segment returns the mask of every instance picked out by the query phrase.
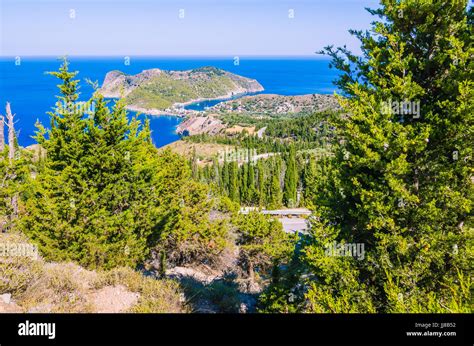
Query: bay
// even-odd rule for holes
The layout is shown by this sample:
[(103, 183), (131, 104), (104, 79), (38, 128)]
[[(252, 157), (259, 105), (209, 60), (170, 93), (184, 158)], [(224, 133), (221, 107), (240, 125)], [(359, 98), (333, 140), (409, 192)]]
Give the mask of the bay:
[[(240, 57), (238, 62), (232, 57), (135, 57), (131, 56), (128, 65), (125, 57), (69, 57), (71, 71), (79, 71), (77, 78), (81, 80), (80, 99), (85, 100), (91, 96), (93, 88), (84, 82), (86, 78), (101, 84), (107, 72), (117, 69), (128, 74), (136, 74), (146, 69), (157, 68), (168, 70), (184, 70), (207, 66), (214, 66), (240, 75), (258, 80), (265, 89), (264, 93), (287, 95), (298, 95), (314, 93), (331, 94), (337, 89), (332, 82), (337, 76), (337, 71), (329, 69), (329, 60), (316, 57)], [(45, 72), (57, 70), (62, 62), (57, 57), (22, 57), (19, 65), (14, 57), (0, 57), (0, 114), (4, 114), (4, 106), (7, 101), (11, 103), (12, 111), (16, 114), (18, 138), (19, 144), (23, 146), (34, 144), (35, 122), (38, 120), (48, 127), (50, 122), (47, 112), (51, 110), (56, 101), (58, 80)], [(174, 116), (153, 116), (141, 115), (149, 118), (152, 132), (152, 141), (159, 148), (180, 138), (175, 131), (182, 119)], [(202, 110), (223, 100), (213, 100), (187, 106), (191, 109)]]

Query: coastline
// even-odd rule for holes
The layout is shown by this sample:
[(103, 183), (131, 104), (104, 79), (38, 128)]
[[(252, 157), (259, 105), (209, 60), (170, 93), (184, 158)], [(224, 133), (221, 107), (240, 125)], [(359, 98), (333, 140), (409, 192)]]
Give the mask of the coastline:
[[(49, 124), (50, 120), (48, 113), (53, 101), (51, 95), (55, 93), (57, 82), (52, 78), (44, 78), (44, 72), (59, 64), (56, 56), (47, 57), (25, 57), (22, 61), (27, 68), (19, 68), (8, 59), (2, 60), (2, 67), (7, 74), (0, 77), (0, 98), (3, 102), (10, 101), (16, 112), (22, 129), (19, 134), (19, 145), (26, 146), (37, 143), (32, 137), (36, 131), (34, 124), (37, 118), (44, 124)], [(260, 80), (265, 89), (264, 93), (287, 95), (299, 95), (311, 93), (326, 93), (327, 88), (331, 88), (331, 81), (336, 75), (328, 68), (326, 63), (316, 59), (276, 59), (269, 57), (261, 57), (257, 60), (251, 59), (252, 64), (244, 64), (236, 73), (240, 72), (244, 75), (251, 75), (253, 79)], [(126, 72), (135, 73), (158, 66), (162, 66), (176, 71), (212, 65), (225, 69), (228, 65), (228, 59), (224, 58), (207, 59), (202, 57), (194, 58), (145, 57), (141, 58), (137, 57)], [(94, 56), (71, 59), (71, 66), (76, 70), (80, 71), (80, 75), (101, 82), (103, 77), (112, 69), (119, 69), (123, 64), (123, 57)], [(200, 110), (207, 106), (212, 107), (215, 102), (207, 102), (197, 106), (188, 107), (199, 111), (192, 113), (174, 110), (170, 112), (147, 109), (136, 104), (127, 108), (131, 115), (137, 110), (152, 119), (169, 116), (178, 119), (202, 114)], [(156, 121), (151, 124), (157, 140), (162, 136), (163, 125), (160, 121)], [(82, 90), (81, 99), (86, 99), (92, 96), (93, 89), (85, 86)], [(288, 72), (283, 79), (271, 73), (274, 69)], [(31, 90), (38, 90), (30, 95), (27, 103), (21, 95)], [(302, 79), (300, 71), (302, 67), (309, 73)], [(9, 74), (17, 76), (11, 80), (6, 78)], [(258, 65), (258, 69), (249, 68), (254, 63)], [(117, 99), (108, 96), (103, 96), (108, 99)]]
[[(260, 95), (262, 91), (252, 92), (248, 92), (233, 94), (232, 93), (215, 98), (204, 98), (194, 99), (186, 102), (180, 103), (174, 103), (171, 109), (167, 110), (162, 110), (154, 108), (149, 109), (141, 107), (134, 105), (127, 105), (125, 109), (135, 112), (139, 112), (147, 115), (156, 116), (174, 116), (178, 117), (183, 118), (191, 114), (200, 114), (205, 111), (192, 110), (183, 108), (185, 107), (202, 102), (211, 101), (218, 101), (223, 102), (235, 99), (239, 99), (247, 96)], [(117, 99), (119, 98), (109, 97), (111, 99)]]

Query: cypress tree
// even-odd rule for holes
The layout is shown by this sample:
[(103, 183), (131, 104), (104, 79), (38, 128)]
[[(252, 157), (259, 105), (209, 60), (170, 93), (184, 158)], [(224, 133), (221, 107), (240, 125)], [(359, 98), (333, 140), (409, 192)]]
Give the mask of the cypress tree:
[(268, 204), (269, 208), (278, 208), (282, 206), (282, 195), (280, 178), (281, 176), (281, 164), (279, 159), (273, 159), (272, 164), (271, 177), (269, 181), (269, 189)]
[(194, 179), (198, 179), (198, 167), (197, 162), (198, 160), (195, 146), (193, 146), (193, 149), (191, 161), (191, 165), (192, 175)]
[(250, 204), (250, 205), (254, 205), (256, 202), (256, 196), (257, 194), (255, 186), (255, 172), (253, 163), (249, 162), (248, 165), (248, 200)]
[(222, 169), (222, 178), (223, 192), (228, 195), (229, 195), (230, 188), (229, 179), (229, 164), (226, 159), (225, 157)]
[(257, 164), (258, 184), (258, 203), (260, 207), (263, 207), (267, 199), (266, 193), (266, 189), (265, 176), (264, 167), (262, 163), (262, 160), (259, 160)]
[(248, 202), (248, 188), (249, 190), (248, 181), (248, 164), (244, 163), (241, 168), (241, 182), (240, 187), (241, 203), (243, 204), (247, 204)]
[(289, 149), (289, 153), (286, 162), (286, 167), (284, 183), (284, 200), (285, 204), (289, 207), (293, 207), (296, 205), (297, 197), (297, 186), (298, 176), (296, 166), (296, 155), (295, 148), (292, 144)]
[(232, 201), (239, 202), (238, 171), (238, 166), (236, 161), (232, 161), (229, 165), (229, 197)]

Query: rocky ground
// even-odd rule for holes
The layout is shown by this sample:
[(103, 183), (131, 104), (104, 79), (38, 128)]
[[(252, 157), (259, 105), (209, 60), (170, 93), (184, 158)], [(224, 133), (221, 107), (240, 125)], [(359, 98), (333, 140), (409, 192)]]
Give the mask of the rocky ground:
[(258, 294), (263, 290), (263, 283), (252, 282), (245, 278), (238, 264), (239, 252), (237, 248), (233, 250), (226, 250), (220, 257), (219, 263), (212, 268), (205, 265), (197, 265), (190, 267), (175, 267), (166, 271), (166, 277), (179, 281), (184, 291), (188, 307), (195, 313), (250, 313), (255, 312)]
[(141, 312), (172, 313), (189, 311), (182, 299), (182, 292), (177, 282), (164, 278), (157, 279), (145, 276), (141, 273), (128, 268), (117, 268), (107, 272), (101, 271), (88, 270), (74, 263), (60, 262), (47, 262), (39, 255), (31, 256), (19, 252), (9, 255), (5, 251), (4, 244), (8, 244), (8, 249), (31, 246), (26, 237), (19, 234), (0, 233), (0, 243), (3, 247), (0, 253), (0, 313), (14, 312), (23, 313), (100, 313)]
[[(166, 271), (165, 277), (161, 277), (153, 264), (144, 272), (138, 272), (128, 268), (118, 268), (105, 272), (85, 269), (77, 264), (62, 262), (46, 262), (41, 257), (15, 256), (0, 256), (0, 313), (118, 313), (131, 312), (154, 313), (169, 313), (192, 312), (196, 313), (255, 312), (257, 297), (264, 287), (264, 282), (249, 281), (239, 267), (239, 251), (237, 246), (225, 250), (211, 267), (204, 264), (197, 264), (186, 267), (179, 266), (170, 268)], [(21, 244), (27, 241), (26, 237), (0, 233), (0, 243)]]
[(215, 116), (211, 114), (206, 116), (200, 115), (196, 116), (192, 116), (183, 122), (177, 127), (176, 132), (186, 136), (191, 135), (204, 134), (202, 133), (213, 135), (220, 133), (225, 127), (222, 121)]
[[(68, 307), (75, 312), (88, 312), (111, 313), (127, 312), (137, 303), (140, 296), (137, 292), (132, 292), (123, 285), (109, 285), (96, 289), (93, 284), (98, 277), (96, 272), (86, 270), (77, 265), (70, 263), (65, 264), (53, 263), (48, 263), (44, 266), (45, 271), (44, 276), (40, 278), (27, 289), (27, 294), (21, 295), (17, 299), (13, 298), (11, 293), (0, 294), (0, 313), (21, 313), (25, 312), (32, 313), (69, 312)], [(63, 286), (64, 292), (59, 292), (59, 286)]]

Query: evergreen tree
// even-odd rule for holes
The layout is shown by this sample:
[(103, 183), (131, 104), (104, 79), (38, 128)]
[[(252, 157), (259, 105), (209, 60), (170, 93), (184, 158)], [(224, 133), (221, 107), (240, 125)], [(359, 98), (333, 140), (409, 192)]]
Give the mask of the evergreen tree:
[(264, 167), (261, 160), (259, 160), (257, 164), (258, 185), (258, 203), (260, 207), (264, 206), (265, 203), (267, 199), (266, 192), (265, 176)]
[(295, 149), (292, 144), (289, 149), (289, 153), (286, 162), (286, 167), (284, 183), (284, 201), (287, 207), (293, 207), (296, 205), (297, 197), (297, 187), (298, 177), (296, 165), (296, 154)]
[(236, 161), (232, 161), (229, 165), (229, 197), (232, 201), (237, 202), (239, 201), (239, 196), (238, 175), (238, 166)]
[(229, 195), (229, 181), (230, 183), (229, 176), (229, 164), (226, 159), (225, 157), (222, 169), (222, 180), (223, 192), (228, 195)]
[(268, 206), (270, 209), (274, 209), (278, 208), (282, 206), (282, 194), (280, 178), (281, 176), (281, 164), (279, 159), (272, 160), (271, 179), (270, 177), (269, 183)]
[(223, 250), (227, 245), (227, 225), (226, 220), (212, 220), (209, 216), (210, 211), (214, 209), (215, 199), (209, 197), (210, 192), (208, 186), (193, 181), (174, 190), (175, 197), (168, 208), (167, 217), (167, 221), (159, 235), (159, 240), (154, 250), (154, 254), (161, 262), (162, 253), (166, 258), (166, 263), (173, 265), (183, 265), (207, 263), (211, 264)]
[(255, 268), (258, 267), (260, 275), (268, 275), (272, 273), (273, 269), (283, 262), (287, 261), (290, 257), (294, 250), (295, 239), (292, 235), (285, 233), (280, 222), (258, 212), (253, 212), (248, 215), (240, 214), (234, 222), (238, 229), (238, 238), (237, 242), (240, 246), (240, 260), (243, 267), (245, 268), (250, 279), (254, 279)]
[(257, 197), (257, 192), (255, 186), (255, 173), (254, 164), (250, 162), (248, 164), (248, 201), (250, 205), (255, 205)]
[(240, 173), (241, 179), (240, 187), (241, 204), (247, 204), (248, 202), (248, 188), (249, 190), (248, 181), (248, 164), (244, 163), (241, 168), (241, 175)]
[[(337, 83), (345, 96), (338, 99), (348, 115), (334, 119), (337, 139), (334, 143), (336, 155), (327, 178), (327, 186), (316, 200), (316, 217), (312, 225), (313, 243), (304, 249), (304, 262), (315, 277), (304, 280), (308, 290), (298, 307), (298, 311), (332, 312), (470, 312), (470, 300), (472, 249), (469, 245), (469, 238), (472, 233), (472, 188), (473, 99), (472, 24), (472, 8), (467, 12), (467, 1), (410, 1), (382, 0), (380, 9), (369, 12), (382, 18), (373, 24), (373, 30), (367, 32), (351, 31), (361, 41), (363, 55), (358, 58), (343, 48), (325, 50), (333, 59), (333, 65), (343, 72)], [(365, 258), (328, 256), (326, 249), (333, 242), (365, 245)]]
[(317, 190), (318, 185), (317, 180), (321, 177), (318, 176), (316, 160), (311, 154), (308, 159), (308, 163), (305, 167), (303, 179), (303, 184), (304, 198), (306, 203), (308, 207), (313, 208), (315, 207), (313, 203), (315, 202), (318, 191)]
[(217, 157), (214, 157), (213, 160), (210, 177), (213, 183), (220, 187), (222, 186), (222, 183), (220, 175), (220, 168), (219, 166)]
[(101, 95), (97, 93), (86, 103), (95, 105), (93, 113), (87, 116), (82, 103), (78, 103), (76, 72), (69, 72), (66, 60), (59, 71), (50, 73), (61, 80), (60, 95), (54, 111), (50, 113), (51, 125), (49, 131), (40, 125), (37, 137), (39, 143), (46, 151), (44, 167), (32, 185), (34, 193), (28, 201), (21, 222), (22, 229), (39, 247), (44, 256), (51, 260), (72, 260), (91, 268), (109, 268), (122, 265), (135, 266), (146, 258), (149, 252), (149, 242), (153, 239), (156, 226), (164, 220), (176, 186), (182, 186), (189, 175), (183, 160), (179, 160), (167, 150), (159, 155), (151, 143), (149, 123), (141, 124), (136, 117), (128, 121), (124, 103), (119, 100), (110, 111)]

